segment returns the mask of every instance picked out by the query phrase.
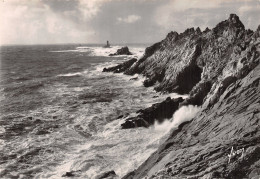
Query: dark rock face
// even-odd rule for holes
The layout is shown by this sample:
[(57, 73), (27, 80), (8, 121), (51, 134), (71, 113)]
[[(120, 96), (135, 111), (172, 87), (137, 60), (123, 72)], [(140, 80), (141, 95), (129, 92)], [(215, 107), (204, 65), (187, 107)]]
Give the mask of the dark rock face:
[(73, 172), (67, 172), (63, 175), (61, 176), (63, 177), (73, 177), (74, 176)]
[[(215, 83), (220, 84), (222, 80), (221, 78), (226, 78), (228, 73), (232, 73), (232, 76), (239, 78), (244, 75), (248, 74), (249, 71), (254, 68), (258, 61), (258, 54), (254, 51), (258, 41), (260, 26), (256, 32), (246, 30), (243, 24), (235, 14), (231, 14), (229, 19), (219, 23), (216, 27), (211, 30), (207, 28), (203, 33), (199, 28), (195, 29), (191, 28), (180, 34), (176, 32), (170, 32), (165, 39), (147, 48), (143, 57), (125, 71), (125, 74), (132, 75), (137, 73), (142, 74), (147, 78), (144, 82), (144, 86), (152, 86), (156, 84), (155, 90), (164, 92), (191, 93), (194, 97), (194, 91), (200, 90), (204, 97), (203, 99), (196, 99), (191, 100), (191, 103), (195, 103), (202, 104), (207, 95), (205, 92), (211, 93), (221, 86), (214, 84)], [(207, 84), (204, 89), (203, 84)], [(207, 89), (210, 85), (212, 89)], [(197, 85), (199, 83), (202, 85)]]
[[(229, 19), (219, 23), (212, 30), (208, 29), (202, 32), (199, 28), (195, 29), (191, 28), (180, 34), (176, 32), (170, 32), (165, 39), (147, 48), (142, 58), (122, 70), (119, 70), (123, 65), (112, 68), (115, 72), (124, 71), (125, 74), (130, 75), (137, 73), (146, 76), (144, 83), (145, 87), (154, 86), (155, 90), (165, 92), (176, 92), (180, 94), (185, 94), (189, 93), (189, 98), (180, 104), (180, 106), (192, 104), (193, 105), (202, 105), (213, 106), (226, 89), (233, 83), (247, 75), (259, 62), (259, 43), (260, 25), (255, 33), (250, 30), (246, 30), (243, 24), (235, 14), (231, 14)], [(153, 120), (144, 120), (142, 116), (135, 119), (130, 119), (124, 124), (123, 128), (127, 128), (143, 126), (149, 126)]]
[(160, 49), (161, 43), (159, 43), (161, 42), (157, 43), (151, 46), (146, 48), (143, 57), (138, 60), (136, 65), (132, 66), (127, 71), (126, 69), (125, 74), (130, 75), (134, 75), (136, 73), (140, 73), (142, 72), (144, 68), (135, 68), (144, 62), (148, 57), (152, 56), (154, 52)]
[(96, 177), (96, 179), (113, 179), (117, 177), (117, 176), (114, 170), (110, 171), (109, 171), (102, 174)]
[[(147, 77), (146, 86), (155, 85), (155, 90), (166, 92), (189, 93), (189, 98), (179, 101), (177, 107), (190, 104), (202, 106), (202, 110), (193, 120), (183, 123), (175, 130), (171, 134), (167, 141), (138, 168), (124, 177), (126, 179), (132, 178), (137, 179), (145, 177), (154, 178), (260, 178), (260, 156), (260, 134), (259, 130), (260, 122), (260, 47), (260, 25), (255, 32), (246, 29), (238, 17), (232, 13), (228, 19), (219, 23), (215, 28), (206, 30), (202, 32), (198, 29), (191, 28), (180, 34), (173, 32), (169, 33), (165, 39), (149, 48), (149, 55), (146, 55), (124, 72), (128, 74), (141, 73)], [(154, 122), (153, 117), (143, 120), (149, 114), (156, 115), (152, 112), (158, 109), (150, 107), (147, 114), (142, 110), (136, 119), (131, 119), (125, 123), (126, 127), (149, 126), (149, 121)], [(233, 155), (229, 156), (233, 146)], [(238, 152), (243, 150), (243, 157)], [(165, 103), (167, 108), (171, 104)]]
[(195, 87), (194, 86), (191, 92), (190, 90), (190, 94), (189, 98), (185, 99), (185, 101), (180, 104), (181, 106), (190, 105), (188, 104), (195, 105), (199, 106), (203, 104), (203, 101), (205, 97), (206, 97), (210, 90), (212, 86), (211, 81), (206, 81), (198, 83)]
[(155, 120), (156, 120), (160, 123), (164, 121), (166, 119), (172, 118), (173, 113), (179, 108), (179, 104), (184, 101), (183, 100), (182, 98), (172, 99), (169, 96), (166, 100), (160, 103), (153, 104), (151, 107), (137, 111), (137, 113), (139, 113), (137, 117), (128, 118), (125, 123), (121, 124), (123, 130), (124, 129), (139, 127), (149, 127), (149, 126), (154, 124)]
[[(153, 178), (184, 178), (249, 178), (259, 178), (260, 174), (258, 169), (260, 168), (260, 131), (258, 130), (260, 125), (260, 65), (259, 65), (242, 79), (238, 80), (227, 88), (222, 94), (218, 102), (216, 102), (212, 108), (206, 108), (195, 118), (191, 121), (181, 125), (178, 129), (174, 131), (165, 143), (136, 170), (130, 173), (123, 178), (128, 179), (135, 179), (144, 177)], [(232, 146), (234, 151), (244, 150), (243, 155), (239, 154), (235, 154), (231, 157), (227, 156), (231, 153)]]
[(61, 176), (64, 177), (71, 177), (71, 178), (75, 177), (79, 177), (81, 173), (81, 170), (77, 170), (79, 171), (73, 171), (67, 172), (63, 175)]
[(110, 72), (119, 73), (123, 72), (131, 66), (138, 60), (134, 58), (131, 59), (123, 63), (113, 67), (108, 68), (104, 68), (103, 71), (104, 72)]
[(127, 46), (124, 46), (126, 47), (122, 47), (121, 49), (118, 49), (116, 53), (108, 55), (110, 56), (123, 55), (132, 55), (132, 54), (129, 50)]

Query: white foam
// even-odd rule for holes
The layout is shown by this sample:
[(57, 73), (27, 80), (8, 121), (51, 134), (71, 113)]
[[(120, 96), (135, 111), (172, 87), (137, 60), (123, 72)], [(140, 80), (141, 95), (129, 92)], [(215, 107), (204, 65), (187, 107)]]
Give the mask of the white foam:
[[(111, 54), (116, 53), (117, 50), (123, 47), (121, 46), (111, 46), (111, 48), (95, 47), (86, 47), (88, 48), (89, 51), (90, 49), (91, 55), (96, 56), (104, 56), (108, 57), (110, 53)], [(145, 48), (140, 48), (142, 47), (136, 48), (138, 47), (132, 47), (134, 48), (129, 47), (129, 51), (134, 55), (118, 55), (115, 57), (126, 57), (126, 56), (131, 58), (134, 57), (139, 58), (143, 55), (144, 51)], [(85, 47), (77, 47), (77, 49), (82, 49), (87, 48)]]
[(0, 134), (4, 134), (6, 130), (5, 129), (4, 127), (0, 126)]
[[(114, 53), (121, 47), (117, 46), (111, 46), (111, 48), (95, 47), (91, 47), (87, 49), (89, 49), (91, 53), (89, 53), (93, 56), (104, 56), (108, 57), (110, 55), (108, 54)], [(77, 49), (81, 49), (86, 47), (77, 47)]]
[(181, 98), (185, 99), (189, 97), (189, 95), (182, 95), (175, 93), (171, 93), (168, 95), (172, 98), (176, 98), (183, 97)]
[(170, 120), (165, 120), (162, 124), (158, 124), (158, 122), (155, 122), (154, 129), (155, 127), (155, 130), (163, 131), (168, 132), (172, 129), (177, 127), (182, 123), (186, 121), (188, 121), (195, 117), (196, 115), (200, 110), (200, 108), (196, 106), (190, 105), (186, 106), (183, 106), (175, 112), (172, 119)]
[[(174, 94), (159, 94), (154, 91), (153, 87), (147, 88), (143, 87), (143, 82), (145, 78), (141, 75), (129, 76), (121, 74), (107, 73), (102, 73), (103, 68), (117, 64), (118, 60), (104, 63), (91, 67), (93, 70), (86, 71), (75, 73), (64, 74), (59, 76), (70, 76), (79, 75), (86, 76), (90, 79), (99, 78), (103, 80), (93, 80), (93, 90), (98, 90), (97, 86), (104, 86), (109, 89), (109, 85), (113, 85), (113, 90), (119, 90), (120, 94), (108, 103), (98, 102), (100, 103), (91, 103), (82, 105), (77, 109), (77, 113), (73, 114), (64, 115), (64, 118), (70, 118), (75, 119), (58, 135), (49, 136), (48, 140), (55, 138), (49, 143), (53, 143), (55, 139), (62, 139), (66, 145), (70, 144), (70, 149), (63, 154), (64, 161), (58, 163), (54, 166), (50, 166), (50, 169), (44, 169), (44, 172), (37, 175), (40, 178), (60, 178), (65, 172), (82, 170), (80, 178), (93, 178), (104, 171), (114, 170), (120, 177), (133, 170), (147, 159), (158, 147), (162, 141), (166, 138), (167, 134), (163, 128), (153, 127), (147, 129), (143, 128), (138, 128), (126, 130), (121, 130), (121, 124), (126, 120), (123, 118), (107, 123), (106, 119), (115, 119), (114, 117), (120, 110), (123, 114), (130, 113), (130, 117), (136, 115), (136, 110), (148, 107), (155, 103), (163, 101), (167, 96), (175, 97), (186, 96)], [(80, 87), (69, 87), (66, 85), (51, 86), (49, 90), (51, 96), (54, 92), (56, 95), (71, 94), (76, 94), (84, 88)], [(86, 132), (92, 135), (86, 138), (81, 136), (75, 128), (76, 125), (80, 127), (80, 131)], [(97, 131), (87, 131), (91, 123)], [(138, 77), (135, 81), (129, 79)], [(101, 78), (110, 76), (108, 78)], [(155, 98), (152, 96), (158, 96)]]
[(48, 51), (51, 52), (58, 52), (56, 53), (63, 52), (86, 52), (88, 51), (84, 51), (74, 50), (60, 50), (56, 51)]
[(0, 150), (2, 151), (4, 149), (5, 141), (1, 139), (0, 140)]
[(67, 77), (72, 76), (82, 75), (82, 73), (80, 72), (75, 72), (77, 73), (73, 73), (61, 74), (57, 76), (63, 76)]
[[(121, 46), (112, 46), (109, 48), (100, 47), (96, 46), (97, 47), (79, 46), (81, 47), (76, 47), (76, 49), (65, 50), (51, 51), (49, 52), (59, 52), (57, 53), (72, 52), (89, 53), (90, 56), (100, 56), (109, 57), (109, 54), (114, 54), (119, 49), (123, 47)], [(136, 58), (140, 58), (144, 53), (145, 48), (143, 47), (129, 47), (129, 51), (132, 52), (133, 55), (123, 55), (113, 56), (116, 57), (124, 57), (131, 58), (135, 57)]]

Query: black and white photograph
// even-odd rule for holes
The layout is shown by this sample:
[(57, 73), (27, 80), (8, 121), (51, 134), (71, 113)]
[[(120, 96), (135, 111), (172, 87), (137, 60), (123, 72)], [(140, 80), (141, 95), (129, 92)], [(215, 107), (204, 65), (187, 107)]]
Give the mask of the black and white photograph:
[(260, 0), (0, 0), (0, 179), (260, 179)]

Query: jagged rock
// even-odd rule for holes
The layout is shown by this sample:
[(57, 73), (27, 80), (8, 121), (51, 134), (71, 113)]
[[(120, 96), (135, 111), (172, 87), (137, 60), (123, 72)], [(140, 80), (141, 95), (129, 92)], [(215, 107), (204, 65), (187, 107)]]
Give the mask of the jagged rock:
[(199, 83), (194, 87), (193, 88), (189, 95), (189, 98), (186, 98), (180, 105), (180, 106), (191, 105), (195, 105), (199, 106), (203, 104), (204, 100), (204, 99), (207, 95), (211, 89), (212, 86), (211, 81), (203, 81)]
[(131, 59), (123, 63), (113, 67), (108, 68), (104, 68), (103, 71), (104, 72), (111, 72), (118, 73), (123, 72), (131, 66), (138, 60), (134, 58)]
[(153, 55), (154, 52), (160, 48), (161, 44), (160, 42), (158, 43), (156, 43), (151, 46), (146, 48), (143, 57), (138, 60), (136, 65), (131, 66), (130, 68), (125, 71), (125, 74), (130, 75), (134, 75), (136, 73), (141, 73), (144, 68), (138, 68), (140, 64), (144, 62), (146, 59), (152, 55)]
[(200, 35), (201, 34), (201, 30), (198, 26), (195, 31), (197, 35)]
[[(149, 87), (154, 86), (155, 90), (165, 92), (175, 92), (181, 94), (190, 93), (190, 99), (187, 99), (185, 103), (196, 104), (200, 105), (209, 98), (208, 94), (214, 97), (214, 94), (220, 86), (223, 80), (227, 77), (228, 73), (232, 73), (234, 78), (240, 79), (253, 69), (259, 60), (259, 54), (255, 50), (258, 43), (257, 39), (260, 29), (253, 33), (252, 31), (246, 30), (239, 17), (232, 13), (228, 19), (219, 23), (211, 30), (207, 28), (201, 33), (200, 29), (189, 28), (179, 35), (177, 32), (170, 32), (165, 39), (147, 48), (143, 57), (135, 63), (129, 68), (125, 70), (125, 74), (132, 75), (137, 74), (143, 74), (147, 78), (144, 82), (144, 86)], [(199, 93), (196, 95), (196, 91)]]
[(63, 175), (61, 176), (63, 177), (73, 177), (74, 176), (73, 172), (67, 172)]
[(204, 33), (208, 33), (210, 30), (207, 26), (206, 29), (202, 32)]
[(113, 179), (117, 177), (117, 176), (114, 170), (110, 171), (109, 171), (99, 175), (99, 176), (96, 177), (96, 179)]
[[(259, 176), (260, 160), (260, 130), (259, 132), (260, 118), (260, 64), (242, 79), (238, 80), (227, 88), (220, 97), (218, 102), (210, 108), (206, 108), (197, 116), (193, 120), (180, 125), (170, 136), (164, 144), (160, 146), (158, 150), (154, 153), (138, 168), (124, 177), (124, 179), (138, 179), (147, 176), (147, 178), (237, 178), (251, 178)], [(235, 152), (236, 151), (244, 149), (243, 158), (241, 154), (234, 154), (230, 159), (229, 155), (233, 146)]]
[(137, 117), (133, 117), (129, 118), (122, 124), (121, 123), (122, 129), (125, 129), (137, 127), (149, 127), (149, 126), (154, 124), (155, 120), (160, 123), (164, 121), (166, 119), (172, 118), (173, 113), (178, 109), (180, 103), (183, 102), (183, 98), (171, 99), (169, 96), (166, 100), (160, 103), (153, 104), (151, 107), (137, 111), (137, 113), (139, 113)]
[[(184, 93), (189, 93), (189, 97), (178, 105), (181, 106), (190, 104), (202, 106), (202, 110), (193, 120), (183, 123), (175, 130), (170, 135), (166, 142), (142, 164), (139, 168), (123, 177), (124, 179), (155, 178), (238, 178), (259, 177), (259, 171), (255, 169), (260, 168), (260, 133), (258, 129), (260, 125), (260, 84), (260, 37), (260, 25), (255, 32), (246, 29), (236, 14), (231, 14), (228, 19), (218, 24), (211, 30), (207, 28), (201, 34), (198, 29), (191, 28), (180, 34), (170, 32), (164, 40), (150, 47), (150, 51), (149, 56), (144, 55), (141, 59), (124, 72), (127, 74), (133, 74), (137, 73), (142, 74), (147, 77), (146, 86), (154, 85), (156, 90), (160, 91)], [(233, 146), (235, 151), (244, 149), (244, 153), (243, 158), (236, 154), (229, 159), (229, 154)], [(129, 126), (137, 126), (132, 118), (130, 121), (126, 121)], [(136, 119), (139, 123), (144, 122), (147, 124), (143, 117), (138, 116)]]
[[(155, 85), (155, 90), (165, 92), (176, 92), (180, 94), (185, 94), (189, 93), (189, 97), (179, 105), (181, 106), (190, 104), (195, 105), (208, 105), (208, 107), (214, 105), (225, 90), (227, 88), (236, 81), (242, 78), (250, 72), (259, 62), (259, 43), (255, 38), (258, 31), (254, 33), (249, 30), (246, 30), (243, 24), (235, 14), (231, 14), (228, 19), (218, 24), (211, 30), (207, 28), (202, 34), (199, 28), (191, 28), (180, 34), (176, 32), (170, 32), (164, 40), (151, 46), (146, 49), (144, 56), (129, 68), (125, 70), (125, 74), (130, 74), (141, 73), (147, 77), (144, 83), (145, 88)], [(132, 119), (126, 123), (126, 128), (136, 126), (135, 121), (143, 127), (151, 124), (141, 117), (139, 117), (135, 120)]]
[(109, 54), (109, 56), (123, 55), (132, 55), (132, 54), (129, 50), (127, 46), (123, 47), (122, 48), (117, 50), (117, 52), (113, 54)]
[(63, 177), (73, 177), (71, 178), (75, 177), (79, 177), (81, 172), (81, 170), (77, 170), (79, 171), (74, 171), (66, 172), (66, 173), (61, 176)]
[[(255, 38), (256, 39), (260, 37), (260, 25), (259, 25), (256, 31), (255, 33), (254, 31), (253, 38)], [(252, 32), (252, 31), (251, 30), (251, 32)]]

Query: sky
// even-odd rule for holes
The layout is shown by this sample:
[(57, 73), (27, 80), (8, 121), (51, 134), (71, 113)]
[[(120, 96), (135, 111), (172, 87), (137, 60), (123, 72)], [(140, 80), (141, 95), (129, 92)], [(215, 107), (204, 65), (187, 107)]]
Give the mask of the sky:
[(203, 30), (207, 27), (212, 28), (218, 23), (228, 18), (230, 13), (234, 13), (238, 15), (246, 28), (254, 30), (260, 25), (260, 0), (0, 0), (0, 44), (46, 44), (69, 43), (105, 43), (107, 39), (112, 43), (154, 43), (161, 40), (171, 31), (176, 31), (180, 33), (186, 29), (192, 27), (199, 27)]

